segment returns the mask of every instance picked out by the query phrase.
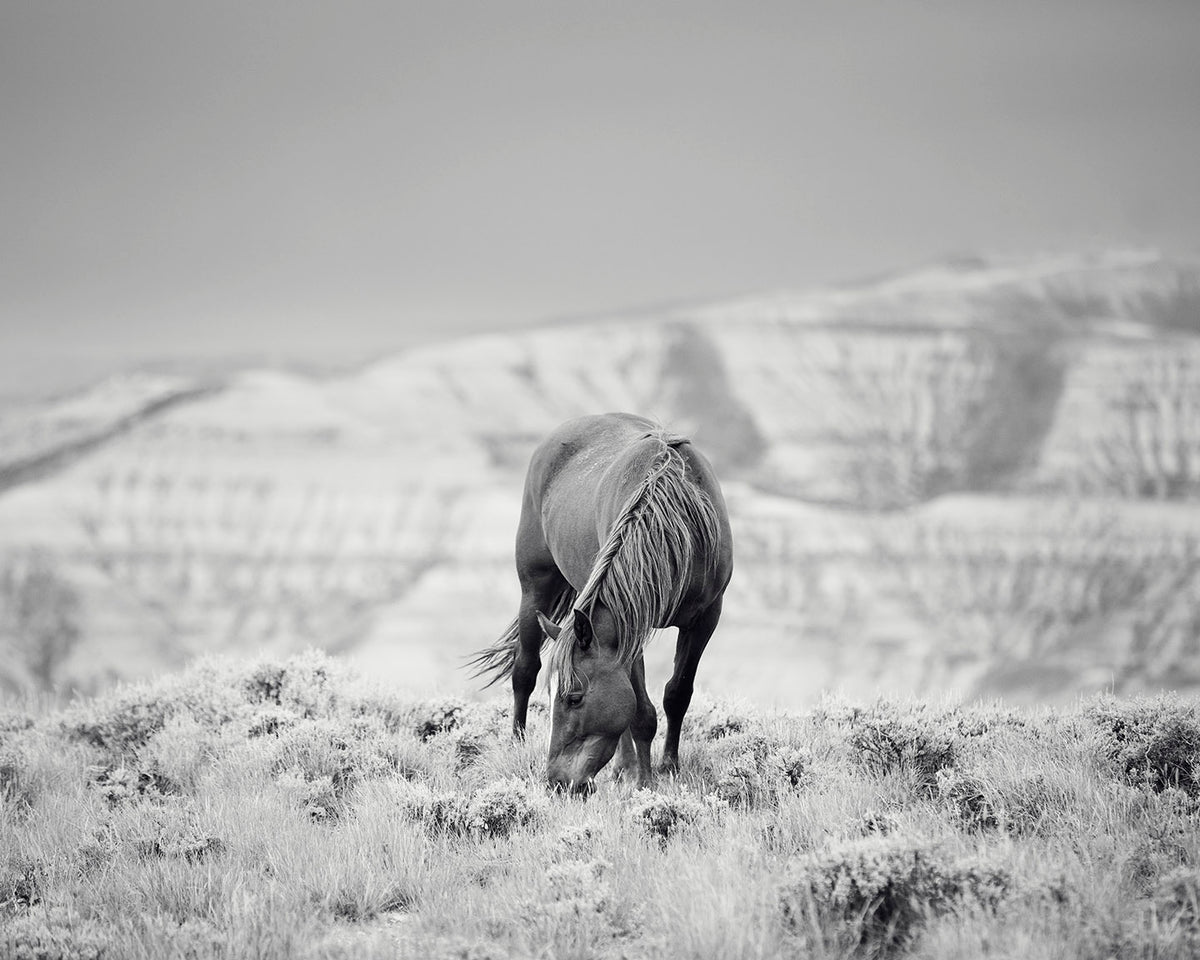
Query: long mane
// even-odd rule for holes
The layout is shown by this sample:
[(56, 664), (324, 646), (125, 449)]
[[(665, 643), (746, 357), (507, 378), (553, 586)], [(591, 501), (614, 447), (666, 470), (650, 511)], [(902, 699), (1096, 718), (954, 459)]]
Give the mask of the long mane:
[[(641, 654), (654, 629), (668, 622), (682, 601), (695, 560), (716, 564), (721, 534), (718, 513), (710, 498), (687, 476), (687, 465), (677, 446), (687, 440), (658, 428), (650, 436), (658, 445), (644, 479), (625, 502), (595, 558), (589, 577), (572, 606), (589, 614), (598, 606), (606, 609), (615, 621), (620, 662), (628, 664)], [(560, 686), (573, 680), (572, 652), (575, 642), (572, 617), (568, 617), (547, 656), (547, 681), (556, 676)]]

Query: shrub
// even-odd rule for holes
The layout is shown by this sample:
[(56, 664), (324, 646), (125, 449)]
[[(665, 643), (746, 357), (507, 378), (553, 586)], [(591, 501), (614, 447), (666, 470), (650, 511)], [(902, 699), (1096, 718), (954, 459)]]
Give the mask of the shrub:
[(277, 735), (282, 731), (295, 725), (300, 719), (294, 712), (278, 706), (266, 706), (253, 712), (248, 720), (247, 734), (249, 738), (263, 737)]
[(123, 847), (127, 847), (143, 859), (178, 859), (193, 863), (218, 855), (226, 849), (226, 843), (204, 828), (190, 805), (185, 802), (134, 810), (112, 816), (105, 831), (97, 837), (93, 848), (84, 859), (100, 857), (106, 859)]
[(753, 725), (750, 710), (740, 705), (710, 701), (694, 704), (687, 720), (687, 732), (690, 737), (704, 741), (717, 741), (736, 734), (747, 733)]
[(705, 816), (719, 816), (723, 806), (719, 800), (715, 804), (712, 799), (699, 800), (685, 793), (669, 796), (646, 789), (640, 789), (633, 795), (630, 808), (631, 819), (645, 831), (648, 836), (656, 839), (664, 846), (671, 837), (691, 826)]
[(345, 668), (322, 652), (309, 650), (283, 661), (262, 661), (254, 665), (242, 684), (243, 700), (247, 703), (281, 707), (301, 717), (310, 718), (335, 712), (339, 698), (339, 689), (345, 679)]
[(929, 796), (936, 795), (938, 770), (954, 766), (956, 755), (954, 741), (959, 732), (945, 717), (932, 716), (918, 705), (903, 711), (893, 703), (879, 702), (868, 709), (855, 713), (850, 722), (849, 744), (864, 767), (878, 777), (905, 770), (914, 776), (917, 787)]
[(345, 686), (344, 670), (324, 654), (308, 652), (281, 662), (258, 662), (247, 670), (222, 661), (202, 661), (181, 674), (165, 681), (127, 685), (90, 703), (77, 705), (64, 716), (63, 727), (68, 736), (116, 754), (130, 754), (142, 748), (174, 718), (187, 719), (212, 731), (238, 720), (262, 737), (298, 719), (338, 715), (339, 690)]
[(473, 765), (484, 755), (488, 741), (494, 740), (494, 735), (481, 723), (473, 719), (455, 728), (449, 737), (453, 746), (454, 760), (456, 769), (461, 770)]
[(1177, 867), (1161, 878), (1155, 891), (1154, 900), (1160, 916), (1187, 925), (1195, 935), (1200, 935), (1200, 870), (1194, 867)]
[(346, 798), (344, 787), (340, 789), (330, 776), (317, 776), (309, 775), (299, 768), (279, 771), (277, 782), (291, 800), (292, 805), (302, 810), (309, 819), (315, 822), (327, 822), (339, 819), (344, 811)]
[(435, 736), (453, 730), (465, 721), (467, 706), (463, 700), (451, 697), (427, 700), (416, 705), (412, 711), (410, 725), (413, 732), (420, 740), (426, 741)]
[(1011, 879), (1006, 870), (976, 859), (955, 859), (938, 847), (920, 839), (874, 836), (849, 842), (826, 853), (809, 855), (793, 863), (779, 893), (785, 921), (793, 930), (803, 930), (814, 906), (824, 929), (831, 925), (857, 946), (885, 947), (906, 941), (928, 913), (944, 911), (966, 898), (993, 908), (1011, 888)]
[(0, 747), (0, 803), (10, 805), (19, 812), (25, 813), (32, 807), (36, 793), (27, 769), (27, 759), (22, 751)]
[(17, 917), (0, 926), (0, 955), (13, 960), (101, 960), (114, 955), (95, 923), (75, 918), (61, 911), (53, 911), (40, 916), (31, 915)]
[(1129, 784), (1159, 792), (1175, 786), (1193, 797), (1200, 795), (1200, 771), (1196, 768), (1200, 755), (1200, 710), (1172, 695), (1149, 699), (1118, 700), (1106, 698), (1089, 705), (1084, 712), (1103, 732), (1107, 739), (1106, 757), (1115, 764), (1122, 779)]
[(161, 729), (138, 751), (134, 763), (163, 784), (169, 784), (171, 789), (162, 788), (163, 792), (189, 793), (194, 791), (205, 769), (215, 760), (227, 752), (236, 743), (245, 741), (247, 734), (234, 723), (213, 727), (197, 721), (191, 713), (181, 713), (169, 718)]
[(168, 719), (178, 708), (178, 702), (169, 694), (143, 685), (125, 689), (111, 696), (76, 709), (64, 721), (65, 732), (71, 737), (116, 754), (130, 753), (145, 745), (151, 737), (162, 729)]
[(398, 765), (398, 754), (394, 743), (377, 724), (365, 718), (346, 720), (324, 717), (299, 722), (279, 731), (275, 739), (265, 746), (273, 771), (299, 769), (310, 779), (328, 775), (340, 787), (395, 772)]
[(609, 887), (604, 877), (611, 865), (606, 861), (598, 858), (586, 861), (574, 860), (553, 864), (546, 868), (546, 877), (553, 904), (561, 911), (576, 913), (602, 912), (608, 907)]
[(167, 778), (154, 772), (130, 768), (123, 765), (94, 767), (92, 771), (91, 783), (110, 807), (144, 798), (160, 801), (165, 795), (179, 793), (177, 786)]
[(872, 809), (866, 811), (863, 815), (852, 822), (850, 834), (858, 836), (869, 836), (873, 835), (886, 836), (893, 834), (899, 829), (900, 824), (896, 817), (888, 813)]
[(475, 792), (468, 805), (468, 828), (472, 834), (500, 837), (509, 835), (515, 828), (524, 826), (541, 817), (547, 804), (544, 797), (531, 795), (529, 785), (515, 778), (490, 784)]
[(590, 850), (596, 838), (596, 833), (591, 827), (575, 824), (569, 824), (559, 831), (557, 839), (562, 850), (569, 854), (581, 854)]
[(777, 802), (782, 796), (808, 783), (811, 779), (811, 760), (807, 752), (793, 748), (783, 748), (759, 735), (734, 734), (722, 739), (711, 752), (715, 781), (713, 791), (718, 798), (736, 807), (750, 807)]
[[(1019, 836), (1037, 835), (1045, 833), (1048, 827), (1058, 823), (1070, 823), (1076, 820), (1079, 799), (1074, 791), (1044, 775), (1039, 773), (1019, 777), (1001, 785), (998, 790), (997, 803), (1002, 826), (1008, 833)], [(1056, 812), (1060, 815), (1055, 819)]]
[(43, 865), (34, 860), (26, 858), (19, 858), (3, 866), (0, 876), (0, 910), (13, 911), (23, 910), (39, 903), (42, 898), (42, 890), (45, 885), (45, 871)]
[(24, 731), (33, 727), (36, 721), (30, 716), (23, 712), (0, 706), (0, 742), (6, 739), (7, 735)]
[(999, 823), (995, 807), (982, 780), (962, 773), (953, 767), (936, 770), (936, 789), (939, 799), (953, 811), (957, 819), (969, 830), (979, 830), (996, 827)]
[(547, 804), (546, 798), (532, 792), (528, 784), (514, 778), (490, 784), (468, 796), (452, 792), (436, 794), (423, 784), (403, 784), (401, 799), (410, 817), (426, 825), (431, 832), (472, 837), (478, 839), (486, 837), (501, 838), (509, 836), (515, 829), (539, 822), (544, 815)]
[(273, 737), (256, 740), (250, 756), (257, 756), (297, 805), (314, 821), (330, 821), (338, 819), (344, 813), (349, 794), (362, 782), (394, 774), (400, 768), (400, 759), (393, 739), (384, 734), (378, 720), (362, 717), (345, 720), (333, 716), (302, 720), (281, 730)]
[(285, 789), (295, 803), (316, 821), (336, 820), (343, 813), (349, 795), (359, 783), (401, 772), (402, 762), (398, 741), (385, 733), (379, 718), (362, 716), (347, 718), (334, 715), (298, 720), (285, 727), (278, 728), (275, 734), (258, 737), (243, 743), (234, 755), (242, 763), (259, 766)]

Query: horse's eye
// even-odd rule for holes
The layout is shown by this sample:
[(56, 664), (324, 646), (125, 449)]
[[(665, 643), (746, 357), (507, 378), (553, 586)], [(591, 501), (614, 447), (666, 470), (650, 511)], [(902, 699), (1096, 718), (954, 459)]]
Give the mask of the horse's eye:
[(567, 706), (572, 708), (577, 707), (583, 702), (584, 696), (582, 692), (576, 691), (568, 693), (565, 697), (565, 701)]

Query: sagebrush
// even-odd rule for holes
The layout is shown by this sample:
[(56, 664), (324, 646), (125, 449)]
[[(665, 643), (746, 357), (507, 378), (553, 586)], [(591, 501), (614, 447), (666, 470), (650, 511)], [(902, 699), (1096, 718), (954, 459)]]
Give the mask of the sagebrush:
[(769, 714), (699, 698), (684, 736), (681, 773), (646, 790), (606, 777), (588, 802), (548, 793), (544, 785), (547, 711), (531, 710), (528, 740), (511, 740), (505, 699), (478, 704), (447, 696), (409, 702), (354, 677), (337, 660), (312, 654), (245, 665), (216, 661), (38, 717), (0, 709), (0, 955), (18, 957), (568, 957), (1013, 956), (1014, 943), (1023, 957), (1192, 956), (1200, 942), (1200, 767), (1200, 713), (1179, 698), (1092, 701), (1071, 712), (1022, 713), (997, 706), (828, 700), (804, 715)]

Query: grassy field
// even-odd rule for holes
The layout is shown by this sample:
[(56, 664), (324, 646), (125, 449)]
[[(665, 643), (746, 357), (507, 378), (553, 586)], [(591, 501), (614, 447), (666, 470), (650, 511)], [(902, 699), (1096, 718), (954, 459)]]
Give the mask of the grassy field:
[(972, 957), (1191, 957), (1200, 944), (1200, 709), (1180, 699), (1086, 701), (1071, 711), (1020, 712), (995, 705), (827, 701), (804, 715), (762, 715), (743, 705), (697, 701), (685, 729), (681, 775), (644, 792), (606, 778), (588, 802), (550, 795), (541, 786), (549, 717), (534, 709), (527, 743), (509, 739), (506, 702), (404, 701), (352, 675), (337, 661), (313, 654), (245, 666), (216, 660), (151, 684), (127, 687), (56, 712), (0, 710), (0, 956), (25, 958), (516, 958)]

